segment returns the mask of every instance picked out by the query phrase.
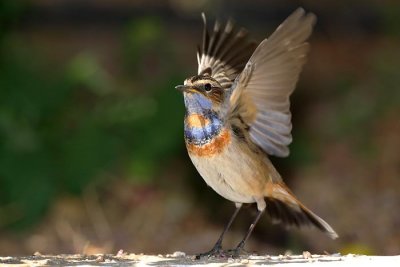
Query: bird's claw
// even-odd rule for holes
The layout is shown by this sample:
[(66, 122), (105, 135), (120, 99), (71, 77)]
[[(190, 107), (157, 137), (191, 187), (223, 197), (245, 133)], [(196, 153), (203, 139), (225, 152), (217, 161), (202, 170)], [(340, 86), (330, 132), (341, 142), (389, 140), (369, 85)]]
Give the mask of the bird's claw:
[(210, 251), (203, 253), (197, 254), (195, 258), (196, 259), (198, 260), (204, 258), (209, 258), (213, 257), (220, 258), (224, 258), (224, 251), (223, 251), (221, 246), (219, 245), (215, 245)]
[(250, 253), (246, 251), (241, 247), (239, 247), (239, 246), (234, 249), (224, 250), (219, 246), (214, 247), (214, 248), (207, 252), (198, 254), (195, 258), (198, 260), (200, 259), (207, 258), (233, 258), (235, 259), (240, 257), (241, 256), (245, 255), (249, 255)]
[(228, 257), (235, 258), (233, 259), (240, 258), (242, 256), (247, 256), (251, 254), (242, 248), (242, 247), (239, 246), (234, 249), (227, 250), (225, 253)]

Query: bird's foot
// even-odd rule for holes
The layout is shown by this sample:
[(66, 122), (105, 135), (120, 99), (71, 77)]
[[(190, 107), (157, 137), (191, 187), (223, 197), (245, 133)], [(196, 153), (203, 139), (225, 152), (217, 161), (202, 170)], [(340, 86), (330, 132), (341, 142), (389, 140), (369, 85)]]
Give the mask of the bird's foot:
[(243, 249), (244, 248), (239, 246), (234, 249), (227, 250), (224, 254), (228, 257), (236, 259), (241, 257), (242, 256), (248, 256), (253, 254)]
[(196, 255), (195, 259), (198, 260), (206, 258), (230, 258), (237, 259), (243, 256), (248, 256), (252, 254), (241, 247), (236, 247), (235, 249), (223, 250), (221, 246), (215, 246), (214, 248), (207, 252), (198, 254)]
[(195, 257), (195, 259), (199, 260), (199, 259), (215, 257), (218, 258), (224, 258), (225, 256), (225, 254), (223, 250), (222, 251), (222, 247), (220, 244), (216, 244), (210, 251), (203, 253), (197, 254)]

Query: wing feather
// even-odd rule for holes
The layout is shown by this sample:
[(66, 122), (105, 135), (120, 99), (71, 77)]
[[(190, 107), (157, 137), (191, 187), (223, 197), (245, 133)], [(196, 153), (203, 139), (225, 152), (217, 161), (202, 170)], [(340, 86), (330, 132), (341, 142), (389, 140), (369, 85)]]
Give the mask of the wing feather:
[(256, 48), (256, 44), (248, 40), (248, 34), (246, 30), (242, 28), (238, 30), (230, 19), (224, 27), (217, 21), (215, 22), (211, 36), (208, 31), (206, 18), (203, 12), (202, 16), (204, 25), (202, 46), (198, 48), (197, 58), (198, 62), (198, 74), (203, 74), (206, 72), (219, 82), (224, 89), (229, 90), (231, 87), (234, 80), (240, 73)]
[[(232, 85), (233, 90), (228, 102), (228, 118), (239, 117), (249, 126), (249, 135), (252, 141), (262, 148), (267, 154), (283, 157), (289, 154), (288, 145), (292, 142), (291, 129), (292, 129), (289, 97), (295, 88), (299, 75), (304, 64), (309, 47), (306, 41), (311, 34), (316, 19), (314, 14), (310, 13), (306, 14), (303, 9), (299, 8), (286, 19), (268, 39), (263, 40), (253, 53), (242, 72)], [(249, 110), (253, 110), (254, 114), (249, 114)]]

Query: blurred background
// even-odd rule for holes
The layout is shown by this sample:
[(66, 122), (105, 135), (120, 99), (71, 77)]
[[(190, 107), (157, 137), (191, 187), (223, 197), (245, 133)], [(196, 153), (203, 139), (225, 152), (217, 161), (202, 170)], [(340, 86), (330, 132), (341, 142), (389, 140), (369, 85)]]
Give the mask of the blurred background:
[[(197, 72), (196, 47), (201, 41), (202, 23), (200, 13), (205, 10), (210, 20), (234, 18), (238, 25), (246, 27), (257, 41), (266, 38), (296, 7), (301, 6), (317, 15), (318, 22), (311, 40), (312, 49), (292, 100), (294, 135), (290, 157), (272, 161), (299, 199), (334, 227), (341, 237), (334, 241), (315, 230), (285, 229), (279, 225), (272, 225), (267, 215), (263, 217), (247, 246), (248, 250), (271, 254), (300, 253), (305, 249), (315, 253), (358, 253), (390, 255), (400, 253), (400, 57), (400, 3), (396, 1), (294, 1), (282, 0), (256, 1), (200, 0), (195, 1), (115, 0), (111, 1), (51, 0), (0, 0), (0, 255), (15, 255), (40, 253), (114, 253), (120, 249), (134, 253), (171, 253), (178, 250), (188, 253), (202, 252), (211, 248), (234, 209), (234, 205), (207, 187), (190, 162), (183, 143), (183, 98), (173, 87)], [(243, 236), (254, 215), (254, 208), (243, 209), (224, 243), (227, 248), (235, 246)]]

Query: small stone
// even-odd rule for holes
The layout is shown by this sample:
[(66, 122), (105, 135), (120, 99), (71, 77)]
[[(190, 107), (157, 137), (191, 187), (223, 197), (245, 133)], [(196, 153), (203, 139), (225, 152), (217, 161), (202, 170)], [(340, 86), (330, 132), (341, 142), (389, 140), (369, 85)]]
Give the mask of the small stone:
[(42, 254), (38, 251), (37, 251), (32, 255), (35, 256), (42, 256)]
[(186, 253), (185, 252), (177, 251), (173, 253), (172, 256), (173, 257), (185, 257), (186, 255)]
[(105, 260), (104, 255), (99, 255), (96, 259), (95, 261), (98, 262), (104, 262)]
[(122, 257), (127, 254), (126, 251), (125, 253), (123, 249), (121, 249), (117, 252), (116, 257)]
[(303, 258), (306, 259), (312, 259), (312, 254), (308, 251), (303, 251)]
[(290, 250), (286, 250), (288, 251), (285, 251), (284, 255), (287, 256), (292, 256), (293, 254), (294, 253)]

